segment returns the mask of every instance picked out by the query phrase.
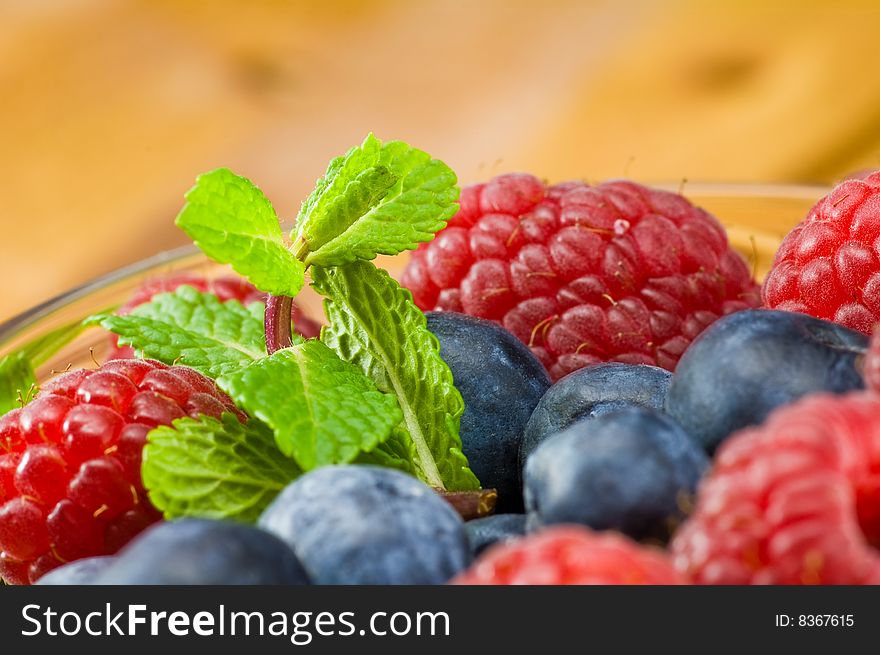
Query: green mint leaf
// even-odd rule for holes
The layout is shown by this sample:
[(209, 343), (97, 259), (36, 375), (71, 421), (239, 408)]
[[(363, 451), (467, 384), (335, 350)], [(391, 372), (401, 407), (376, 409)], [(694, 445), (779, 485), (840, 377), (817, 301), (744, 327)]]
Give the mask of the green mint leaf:
[(355, 463), (388, 467), (397, 469), (414, 476), (419, 477), (414, 464), (416, 457), (413, 443), (405, 429), (402, 425), (398, 425), (386, 441), (381, 443), (372, 452), (363, 452), (356, 458)]
[(387, 438), (402, 417), (395, 397), (380, 392), (360, 370), (342, 360), (318, 340), (307, 340), (238, 369), (230, 371), (218, 378), (217, 383), (244, 411), (264, 422), (274, 430), (277, 447), (286, 455), (294, 458), (304, 471), (323, 465), (352, 462), (362, 451), (370, 451)]
[(36, 379), (34, 371), (29, 359), (23, 350), (0, 358), (0, 416), (13, 409), (20, 406), (22, 400), (26, 400), (36, 386)]
[(279, 455), (271, 430), (253, 418), (243, 426), (233, 414), (225, 413), (220, 420), (205, 416), (199, 419), (185, 418), (175, 420), (171, 426), (158, 427), (149, 433), (143, 456), (142, 475), (152, 503), (170, 519), (189, 516), (254, 522), (263, 510), (283, 488), (301, 473), (293, 460)]
[(404, 416), (403, 425), (413, 445), (414, 462), (420, 477), (431, 486), (452, 491), (478, 489), (480, 483), (470, 470), (461, 448), (459, 425), (464, 405), (447, 364), (440, 357), (438, 340), (427, 328), (425, 316), (412, 302), (412, 296), (384, 271), (367, 262), (356, 262), (342, 267), (312, 269), (313, 288), (325, 297), (325, 310), (329, 323), (322, 331), (321, 339), (344, 360), (357, 366), (375, 383), (379, 390), (397, 396)]
[(266, 196), (250, 181), (223, 167), (199, 176), (194, 187), (185, 195), (186, 203), (177, 217), (176, 223), (208, 257), (221, 263), (227, 263), (262, 291), (278, 295), (295, 296), (304, 285), (304, 265), (287, 249), (277, 215)]
[(148, 303), (138, 306), (128, 315), (101, 314), (87, 319), (89, 324), (98, 324), (119, 336), (119, 343), (131, 346), (143, 356), (161, 361), (167, 364), (178, 363), (191, 367), (212, 378), (242, 367), (266, 355), (263, 318), (265, 308), (262, 303), (253, 303), (246, 307), (233, 299), (224, 303), (212, 294), (199, 292), (191, 286), (183, 285), (171, 293), (158, 294)]
[(298, 252), (307, 265), (332, 266), (345, 264), (359, 259), (370, 260), (381, 254), (392, 255), (416, 247), (419, 242), (429, 241), (457, 211), (459, 191), (455, 174), (449, 167), (425, 153), (399, 141), (383, 143), (370, 134), (362, 144), (332, 161), (324, 177), (319, 180), (314, 191), (302, 205), (292, 237)]

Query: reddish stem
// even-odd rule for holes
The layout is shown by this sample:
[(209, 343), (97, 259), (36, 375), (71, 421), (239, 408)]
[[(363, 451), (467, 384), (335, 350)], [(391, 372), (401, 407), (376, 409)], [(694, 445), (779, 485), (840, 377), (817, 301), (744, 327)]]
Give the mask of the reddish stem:
[(437, 490), (439, 494), (466, 520), (483, 517), (493, 513), (497, 500), (497, 491), (493, 489), (483, 489), (475, 491), (450, 492)]
[(279, 350), (292, 346), (292, 329), (291, 312), (293, 299), (288, 296), (281, 296), (269, 295), (266, 305), (264, 323), (267, 351), (270, 355)]

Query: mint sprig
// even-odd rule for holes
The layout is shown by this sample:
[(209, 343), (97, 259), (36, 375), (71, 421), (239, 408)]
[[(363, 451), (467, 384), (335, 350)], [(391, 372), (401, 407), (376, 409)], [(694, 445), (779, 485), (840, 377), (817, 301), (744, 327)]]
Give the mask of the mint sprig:
[(431, 486), (452, 491), (478, 489), (480, 484), (468, 467), (459, 436), (460, 417), (464, 409), (462, 397), (454, 385), (452, 373), (440, 356), (438, 340), (428, 329), (425, 316), (413, 303), (411, 293), (403, 288), (386, 272), (367, 262), (356, 262), (345, 266), (330, 268), (317, 267), (313, 272), (313, 288), (325, 297), (325, 312), (330, 323), (322, 330), (321, 339), (344, 360), (358, 366), (380, 389), (397, 397), (404, 416), (402, 426), (414, 446), (414, 464), (421, 477)]
[(293, 460), (279, 456), (271, 430), (253, 418), (244, 426), (233, 414), (225, 413), (220, 420), (205, 416), (199, 419), (185, 418), (175, 420), (172, 425), (155, 428), (149, 433), (143, 456), (142, 475), (152, 503), (169, 519), (192, 516), (253, 522), (282, 489), (302, 472)]
[[(288, 249), (269, 201), (253, 184), (223, 168), (199, 177), (176, 221), (212, 259), (230, 264), (259, 288), (270, 293), (266, 307), (221, 303), (191, 289), (156, 297), (127, 316), (102, 315), (91, 319), (120, 335), (120, 342), (161, 361), (189, 365), (210, 376), (265, 431), (255, 436), (225, 421), (185, 423), (151, 433), (144, 473), (148, 489), (171, 515), (218, 514), (206, 500), (187, 501), (187, 474), (198, 468), (191, 462), (175, 469), (190, 441), (195, 454), (206, 450), (210, 432), (222, 443), (272, 436), (278, 454), (287, 455), (299, 471), (344, 462), (371, 463), (403, 469), (446, 493), (452, 503), (482, 505), (491, 494), (481, 490), (463, 452), (458, 428), (464, 404), (422, 312), (413, 304), (411, 294), (368, 261), (380, 254), (396, 254), (431, 239), (457, 210), (458, 189), (454, 173), (443, 163), (402, 142), (381, 142), (370, 134), (361, 145), (334, 159), (312, 193), (302, 204)], [(318, 341), (290, 336), (290, 303), (302, 285), (305, 270), (310, 269), (314, 288), (324, 296), (328, 324)], [(214, 480), (235, 463), (217, 455), (226, 451), (217, 445), (209, 462), (217, 475), (201, 472), (204, 480)]]
[(88, 324), (98, 324), (118, 335), (120, 344), (131, 346), (143, 356), (161, 361), (167, 364), (180, 363), (195, 369), (209, 377), (215, 378), (227, 372), (236, 370), (266, 355), (263, 320), (264, 304), (256, 302), (246, 307), (234, 299), (223, 303), (213, 294), (200, 292), (188, 285), (183, 285), (173, 292), (158, 294), (148, 303), (140, 305), (127, 315), (101, 314), (86, 319)]
[(340, 265), (360, 259), (371, 260), (378, 254), (394, 255), (431, 239), (456, 212), (459, 193), (454, 172), (447, 166), (424, 152), (399, 141), (382, 142), (371, 134), (361, 144), (331, 162), (324, 177), (319, 180), (314, 191), (302, 205), (295, 230), (292, 235), (297, 253), (307, 265), (328, 266)]
[(374, 384), (355, 367), (343, 361), (324, 344), (316, 340), (307, 340), (219, 377), (217, 383), (242, 409), (269, 425), (274, 431), (276, 444), (282, 453), (295, 459), (305, 471), (319, 466), (351, 462), (362, 452), (368, 452), (387, 439), (402, 417), (396, 399), (377, 390)]
[(177, 217), (176, 224), (211, 258), (221, 263), (231, 264), (236, 271), (250, 280), (260, 290), (277, 295), (295, 296), (304, 285), (304, 265), (287, 249), (277, 215), (268, 199), (253, 183), (224, 167), (198, 176), (195, 186), (185, 195), (186, 203)]

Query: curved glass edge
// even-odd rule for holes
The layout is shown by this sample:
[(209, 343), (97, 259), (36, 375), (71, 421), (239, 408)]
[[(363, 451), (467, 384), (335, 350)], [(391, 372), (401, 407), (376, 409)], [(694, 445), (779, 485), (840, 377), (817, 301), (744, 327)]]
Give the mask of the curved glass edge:
[(92, 293), (114, 283), (122, 281), (130, 277), (142, 274), (154, 268), (176, 262), (188, 256), (194, 256), (200, 252), (193, 244), (179, 248), (161, 252), (142, 260), (100, 276), (53, 297), (15, 316), (0, 324), (0, 343), (10, 340), (29, 325), (46, 317), (74, 301), (84, 298)]

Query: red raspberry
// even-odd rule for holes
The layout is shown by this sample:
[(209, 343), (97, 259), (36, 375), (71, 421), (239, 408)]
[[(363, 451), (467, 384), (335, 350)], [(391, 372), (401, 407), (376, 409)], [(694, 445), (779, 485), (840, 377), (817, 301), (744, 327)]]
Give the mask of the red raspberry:
[(555, 379), (584, 366), (604, 361), (655, 364), (671, 370), (690, 341), (721, 315), (759, 305), (758, 290), (742, 258), (729, 247), (724, 229), (710, 214), (690, 204), (684, 197), (625, 181), (608, 182), (595, 186), (576, 181), (547, 186), (529, 174), (509, 174), (463, 190), (460, 210), (434, 240), (416, 250), (401, 279), (420, 308), (458, 311), (493, 320), (505, 326), (531, 348)]
[(817, 202), (805, 219), (786, 236), (775, 256), (773, 267), (765, 279), (762, 291), (765, 307), (799, 312), (839, 323), (869, 335), (875, 323), (880, 321), (880, 171), (863, 178), (846, 180)]
[[(149, 301), (159, 293), (172, 292), (182, 285), (189, 285), (204, 293), (211, 293), (217, 296), (220, 301), (236, 300), (245, 305), (258, 301), (264, 302), (267, 296), (243, 278), (231, 275), (210, 279), (189, 274), (178, 274), (169, 277), (152, 279), (143, 284), (117, 312), (121, 315), (127, 314), (136, 307)], [(294, 303), (291, 313), (295, 331), (306, 338), (318, 337), (320, 333), (320, 325), (303, 314)], [(134, 351), (128, 346), (118, 346), (118, 336), (111, 335), (111, 350), (107, 359), (134, 358)]]
[(880, 545), (880, 399), (860, 391), (847, 396), (815, 395), (775, 411), (763, 426), (743, 430), (722, 445), (713, 468), (700, 486), (695, 512), (674, 537), (671, 547), (677, 567), (690, 573), (696, 582), (711, 584), (880, 584), (880, 554), (872, 546)]
[(149, 430), (179, 417), (206, 414), (218, 417), (226, 410), (245, 418), (212, 382), (192, 369), (146, 360), (111, 360), (95, 371), (79, 370), (64, 373), (46, 383), (33, 401), (0, 417), (0, 576), (10, 584), (28, 584), (60, 564), (81, 558), (114, 553), (140, 531), (161, 517), (147, 499), (140, 472), (142, 450)]
[(687, 584), (684, 576), (676, 571), (663, 552), (652, 548), (641, 546), (617, 533), (596, 533), (579, 526), (556, 526), (523, 538), (492, 547), (468, 570), (458, 577), (453, 583), (467, 585), (578, 585)]

